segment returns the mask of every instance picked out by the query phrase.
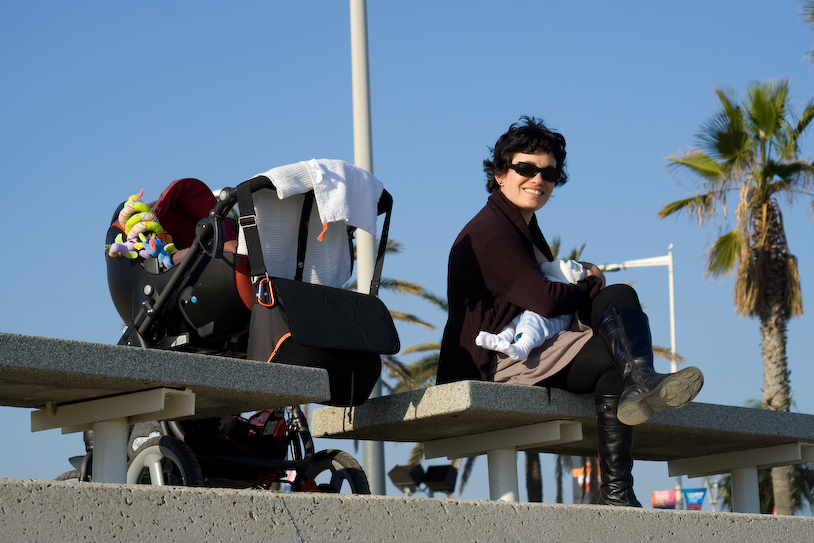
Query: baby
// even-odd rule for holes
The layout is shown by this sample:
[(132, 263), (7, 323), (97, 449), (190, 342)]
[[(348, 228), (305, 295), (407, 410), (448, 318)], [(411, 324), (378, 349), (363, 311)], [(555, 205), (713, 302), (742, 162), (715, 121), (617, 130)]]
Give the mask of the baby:
[[(571, 325), (573, 314), (547, 318), (528, 310), (524, 310), (512, 321), (517, 327), (507, 326), (497, 334), (481, 331), (475, 339), (476, 345), (491, 350), (500, 352), (517, 361), (526, 359), (532, 349), (543, 344), (547, 340)], [(557, 260), (552, 262), (546, 262), (541, 265), (541, 270), (549, 280), (570, 283), (574, 283), (585, 278), (583, 266), (574, 260)]]

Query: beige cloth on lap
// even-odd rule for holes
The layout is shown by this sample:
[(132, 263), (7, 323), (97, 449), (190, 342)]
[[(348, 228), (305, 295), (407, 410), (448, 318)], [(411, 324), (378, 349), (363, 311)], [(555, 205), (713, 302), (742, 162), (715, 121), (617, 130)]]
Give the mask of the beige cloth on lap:
[(519, 361), (512, 360), (508, 355), (499, 354), (493, 358), (488, 367), (488, 379), (495, 382), (525, 385), (534, 385), (545, 379), (554, 375), (570, 363), (593, 334), (592, 330), (575, 317), (570, 328), (545, 341), (543, 345), (532, 350), (527, 359)]

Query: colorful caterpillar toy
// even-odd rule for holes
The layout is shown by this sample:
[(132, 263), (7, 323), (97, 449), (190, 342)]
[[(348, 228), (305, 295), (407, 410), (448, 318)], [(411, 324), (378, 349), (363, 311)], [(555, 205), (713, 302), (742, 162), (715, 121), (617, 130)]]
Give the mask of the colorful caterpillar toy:
[(144, 190), (137, 195), (131, 195), (125, 203), (118, 217), (118, 223), (124, 232), (126, 239), (119, 233), (113, 244), (106, 246), (109, 256), (116, 257), (123, 255), (129, 259), (154, 257), (158, 259), (160, 265), (169, 269), (173, 267), (171, 255), (178, 251), (173, 243), (170, 235), (166, 233), (158, 221), (155, 212), (141, 200)]

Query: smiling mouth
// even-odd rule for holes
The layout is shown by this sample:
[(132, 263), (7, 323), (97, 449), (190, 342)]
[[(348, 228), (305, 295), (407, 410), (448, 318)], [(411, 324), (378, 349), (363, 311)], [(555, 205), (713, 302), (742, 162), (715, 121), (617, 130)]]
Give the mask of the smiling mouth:
[(539, 190), (526, 188), (522, 190), (526, 191), (525, 192), (538, 196), (539, 196), (543, 193)]

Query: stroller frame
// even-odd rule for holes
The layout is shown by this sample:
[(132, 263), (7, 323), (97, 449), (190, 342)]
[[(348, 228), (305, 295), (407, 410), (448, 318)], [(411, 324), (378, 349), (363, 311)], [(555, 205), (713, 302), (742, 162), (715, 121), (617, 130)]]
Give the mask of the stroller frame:
[[(127, 483), (175, 484), (198, 486), (280, 489), (288, 485), (292, 491), (349, 492), (369, 495), (369, 486), (363, 470), (352, 456), (342, 451), (330, 450), (316, 452), (305, 415), (299, 406), (286, 406), (284, 415), (273, 417), (254, 432), (276, 443), (277, 453), (269, 457), (242, 454), (240, 447), (229, 450), (212, 450), (189, 432), (196, 421), (160, 421), (160, 430), (142, 438), (137, 446), (131, 446), (127, 474)], [(213, 333), (212, 326), (198, 327), (187, 318), (170, 331), (163, 320), (184, 303), (181, 293), (189, 286), (199, 280), (203, 269), (224, 257), (224, 243), (229, 225), (228, 214), (238, 201), (238, 189), (228, 187), (220, 191), (217, 202), (206, 217), (198, 222), (190, 248), (183, 260), (173, 269), (160, 273), (153, 259), (149, 259), (143, 273), (153, 274), (141, 288), (143, 297), (138, 308), (134, 307), (138, 297), (133, 295), (132, 318), (118, 344), (128, 346), (191, 351), (200, 353), (245, 357), (248, 323), (243, 331), (240, 325), (231, 326), (223, 334)], [(371, 296), (377, 296), (388, 235), (392, 198), (387, 191), (383, 191), (376, 214), (385, 214), (370, 291)], [(92, 479), (93, 432), (85, 432), (86, 455), (69, 459), (76, 469), (61, 475), (58, 479), (87, 481)], [(270, 179), (261, 175), (246, 182), (253, 192), (262, 188), (274, 188)], [(108, 269), (111, 293), (116, 301), (110, 267), (111, 259), (108, 255)], [(235, 416), (234, 421), (246, 424), (248, 420)], [(280, 459), (280, 445), (288, 450)], [(164, 279), (163, 285), (155, 286), (156, 279)], [(269, 422), (275, 423), (275, 429), (267, 428)], [(128, 266), (139, 265), (131, 261)]]

